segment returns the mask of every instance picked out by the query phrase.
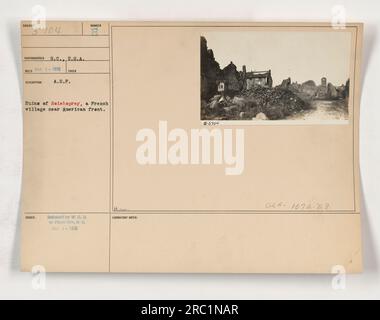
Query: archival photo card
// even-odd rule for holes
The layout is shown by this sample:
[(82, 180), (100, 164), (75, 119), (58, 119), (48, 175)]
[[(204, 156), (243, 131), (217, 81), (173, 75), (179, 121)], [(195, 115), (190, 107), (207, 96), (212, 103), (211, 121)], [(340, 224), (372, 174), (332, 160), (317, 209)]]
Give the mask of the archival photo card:
[(24, 149), (22, 199), (21, 267), (23, 271), (36, 270), (34, 266), (42, 266), (44, 272), (217, 273), (330, 273), (334, 270), (347, 273), (357, 273), (362, 271), (360, 178), (359, 163), (360, 73), (363, 26), (357, 22), (335, 30), (330, 23), (179, 22), (91, 21), (48, 21), (45, 29), (35, 30), (31, 21), (22, 21), (21, 28), (23, 92)]

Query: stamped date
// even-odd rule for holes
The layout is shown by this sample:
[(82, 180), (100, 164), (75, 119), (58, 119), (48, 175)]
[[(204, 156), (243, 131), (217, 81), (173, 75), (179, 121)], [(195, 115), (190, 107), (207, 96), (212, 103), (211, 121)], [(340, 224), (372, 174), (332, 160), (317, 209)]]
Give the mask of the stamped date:
[(328, 211), (331, 207), (330, 203), (326, 202), (315, 202), (311, 201), (305, 202), (285, 202), (282, 201), (278, 202), (267, 202), (265, 205), (265, 209), (278, 210), (304, 211)]

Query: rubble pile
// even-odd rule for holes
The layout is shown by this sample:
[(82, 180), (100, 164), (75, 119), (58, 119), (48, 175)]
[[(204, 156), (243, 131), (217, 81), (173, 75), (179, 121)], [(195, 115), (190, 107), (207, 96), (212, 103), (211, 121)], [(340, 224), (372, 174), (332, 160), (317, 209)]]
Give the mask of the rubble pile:
[(203, 100), (202, 103), (201, 113), (202, 119), (207, 120), (280, 120), (300, 111), (310, 109), (310, 105), (288, 89), (284, 89), (279, 87), (273, 88), (261, 87), (257, 87), (250, 90), (246, 90), (233, 98), (228, 96), (216, 95), (207, 102)]

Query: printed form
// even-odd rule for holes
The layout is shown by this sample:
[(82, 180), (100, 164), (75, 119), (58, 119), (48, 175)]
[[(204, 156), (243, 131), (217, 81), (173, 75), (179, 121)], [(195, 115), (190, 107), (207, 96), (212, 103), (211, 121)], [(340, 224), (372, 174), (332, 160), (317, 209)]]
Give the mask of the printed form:
[(22, 204), (22, 271), (29, 271), (38, 265), (48, 272), (150, 272), (209, 273), (330, 273), (336, 270), (353, 273), (362, 271), (360, 216), (359, 148), (358, 141), (362, 24), (351, 24), (338, 28), (322, 23), (275, 23), (64, 21), (47, 21), (43, 27), (24, 20), (21, 24), (23, 78), (24, 158)]

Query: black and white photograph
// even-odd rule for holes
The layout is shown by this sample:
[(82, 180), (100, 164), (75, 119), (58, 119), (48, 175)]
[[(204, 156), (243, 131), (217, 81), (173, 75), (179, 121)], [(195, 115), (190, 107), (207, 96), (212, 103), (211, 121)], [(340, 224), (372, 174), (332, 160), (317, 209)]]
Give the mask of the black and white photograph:
[(201, 79), (201, 121), (240, 121), (256, 123), (268, 120), (292, 120), (312, 122), (349, 122), (350, 72), (351, 33), (340, 30), (330, 32), (311, 31), (288, 32), (284, 31), (262, 31), (210, 32), (201, 36), (200, 41)]

